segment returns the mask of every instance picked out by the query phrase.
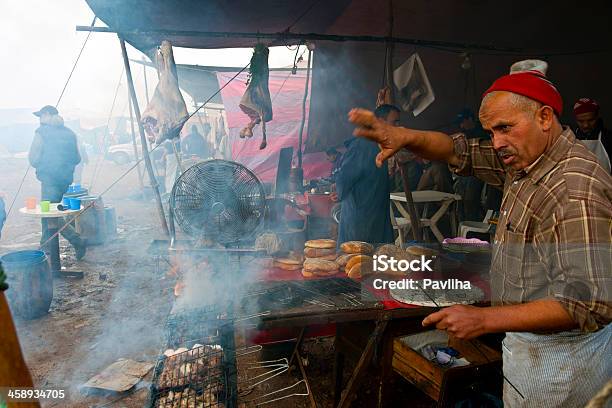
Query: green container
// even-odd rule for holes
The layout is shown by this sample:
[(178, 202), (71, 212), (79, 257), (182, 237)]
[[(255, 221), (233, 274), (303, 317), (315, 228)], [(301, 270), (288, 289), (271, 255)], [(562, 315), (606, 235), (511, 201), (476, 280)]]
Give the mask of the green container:
[(46, 200), (40, 202), (40, 211), (44, 213), (49, 212), (50, 208), (50, 201), (46, 201)]

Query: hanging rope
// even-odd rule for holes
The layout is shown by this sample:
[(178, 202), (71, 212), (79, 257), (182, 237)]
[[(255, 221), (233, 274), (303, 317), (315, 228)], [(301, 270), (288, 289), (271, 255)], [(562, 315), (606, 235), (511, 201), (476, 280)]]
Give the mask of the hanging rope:
[[(59, 229), (43, 243), (38, 247), (41, 249), (43, 248), (69, 226), (73, 222), (95, 204), (93, 200), (78, 213), (65, 222), (63, 226)], [(199, 107), (188, 117), (190, 118), (195, 114), (235, 79), (251, 64), (249, 63), (237, 73), (225, 84), (218, 90), (214, 93)], [(101, 197), (109, 191), (120, 181), (124, 178), (146, 158), (143, 156), (125, 172), (120, 176), (103, 191), (97, 196)], [(150, 154), (163, 145), (159, 144), (150, 150)]]
[[(68, 77), (63, 87), (59, 97), (55, 105), (56, 109), (58, 107), (76, 67), (90, 36), (93, 31), (90, 31), (87, 36), (81, 48), (75, 61)], [(7, 220), (20, 192), (31, 167), (28, 162), (28, 165), (16, 192), (14, 196), (6, 216)], [(90, 26), (94, 27), (97, 18), (95, 15)]]
[[(55, 105), (56, 109), (58, 107), (70, 80), (75, 70), (79, 60), (87, 43), (89, 39), (91, 34), (94, 31), (90, 31), (87, 36), (75, 61), (68, 77), (66, 81), (58, 99)], [(93, 28), (97, 19), (95, 15), (91, 25)]]

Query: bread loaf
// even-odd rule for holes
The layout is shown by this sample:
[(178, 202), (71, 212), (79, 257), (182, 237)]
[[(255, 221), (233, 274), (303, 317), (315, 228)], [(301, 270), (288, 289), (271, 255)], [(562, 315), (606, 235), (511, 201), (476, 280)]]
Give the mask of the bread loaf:
[(336, 255), (335, 245), (334, 248), (314, 248), (306, 247), (304, 250), (304, 256), (307, 258), (316, 258), (323, 257), (331, 255)]
[(417, 245), (413, 245), (406, 248), (406, 251), (409, 255), (414, 256), (420, 257), (422, 255), (427, 256), (425, 257), (430, 257), (438, 255), (438, 251), (432, 249)]
[(354, 257), (359, 255), (357, 254), (343, 254), (345, 255), (340, 255), (336, 260), (335, 262), (341, 267), (345, 267), (349, 260)]
[(309, 248), (324, 249), (329, 249), (336, 248), (336, 241), (335, 241), (331, 239), (316, 239), (314, 240), (310, 240), (305, 242), (305, 247)]
[(302, 268), (302, 261), (296, 259), (290, 258), (276, 258), (278, 259), (274, 259), (273, 266), (284, 270), (297, 270)]
[(334, 254), (317, 257), (308, 257), (304, 259), (318, 259), (322, 260), (335, 261), (337, 258), (337, 256), (334, 252)]
[(310, 278), (314, 277), (314, 274), (311, 272), (307, 271), (303, 269), (302, 270), (302, 275), (306, 278)]
[(366, 242), (358, 241), (349, 241), (341, 244), (340, 248), (343, 252), (347, 253), (358, 254), (368, 254), (372, 253), (373, 249), (372, 245)]
[(359, 263), (365, 262), (369, 262), (371, 264), (373, 263), (373, 259), (371, 256), (365, 255), (358, 255), (353, 257), (349, 260), (345, 266), (345, 270), (348, 271), (355, 265)]
[(311, 272), (320, 271), (336, 271), (339, 269), (339, 265), (333, 261), (323, 260), (319, 258), (310, 258), (305, 261), (303, 266), (304, 270)]

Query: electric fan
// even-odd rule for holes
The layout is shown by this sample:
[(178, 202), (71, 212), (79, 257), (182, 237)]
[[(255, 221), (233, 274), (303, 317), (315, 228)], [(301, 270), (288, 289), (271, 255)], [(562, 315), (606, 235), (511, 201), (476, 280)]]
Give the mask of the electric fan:
[(204, 239), (223, 245), (248, 240), (263, 222), (265, 207), (265, 194), (263, 186), (256, 176), (247, 168), (236, 162), (215, 159), (197, 163), (186, 170), (176, 181), (173, 187), (170, 202), (171, 216), (186, 234), (199, 239)]

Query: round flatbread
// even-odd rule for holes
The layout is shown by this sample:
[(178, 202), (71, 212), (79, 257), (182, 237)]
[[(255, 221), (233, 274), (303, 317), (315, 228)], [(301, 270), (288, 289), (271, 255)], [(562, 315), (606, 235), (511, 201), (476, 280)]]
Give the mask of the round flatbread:
[(353, 266), (359, 263), (365, 262), (369, 262), (371, 264), (373, 263), (373, 259), (371, 256), (365, 255), (356, 255), (356, 256), (350, 259), (345, 266), (345, 270), (350, 270)]
[(314, 248), (306, 247), (304, 250), (304, 256), (307, 258), (314, 258), (325, 257), (331, 255), (337, 256), (336, 255), (336, 250), (334, 245), (334, 248)]
[(317, 276), (322, 277), (326, 277), (334, 275), (335, 275), (340, 272), (339, 271), (337, 268), (336, 270), (326, 271), (318, 270), (313, 272), (314, 275)]
[(302, 269), (302, 264), (300, 263), (293, 264), (291, 263), (284, 263), (275, 261), (273, 264), (274, 267), (279, 268), (285, 270), (292, 271)]
[(340, 265), (340, 267), (345, 267), (349, 260), (354, 257), (359, 255), (357, 254), (343, 254), (345, 255), (340, 255), (335, 261), (336, 263)]
[(375, 251), (375, 255), (379, 256), (381, 255), (385, 255), (389, 257), (393, 257), (396, 259), (404, 259), (406, 256), (406, 252), (398, 246), (391, 244), (384, 244)]
[(317, 257), (306, 257), (305, 260), (311, 259), (314, 260), (318, 259), (321, 260), (335, 261), (337, 259), (337, 255), (334, 253), (334, 254)]
[(305, 261), (303, 265), (303, 269), (310, 272), (321, 271), (325, 272), (326, 271), (336, 271), (339, 269), (339, 265), (332, 261), (327, 260), (323, 260), (319, 258), (312, 258)]
[(310, 248), (325, 249), (329, 249), (336, 248), (336, 241), (331, 239), (317, 239), (313, 240), (310, 240), (305, 242), (305, 247)]
[(423, 255), (429, 257), (438, 255), (438, 251), (432, 249), (417, 245), (413, 245), (406, 248), (406, 251), (409, 255), (421, 257), (419, 256)]
[(346, 253), (359, 254), (369, 254), (373, 252), (373, 245), (366, 242), (360, 241), (349, 241), (341, 244), (340, 247), (341, 250)]

